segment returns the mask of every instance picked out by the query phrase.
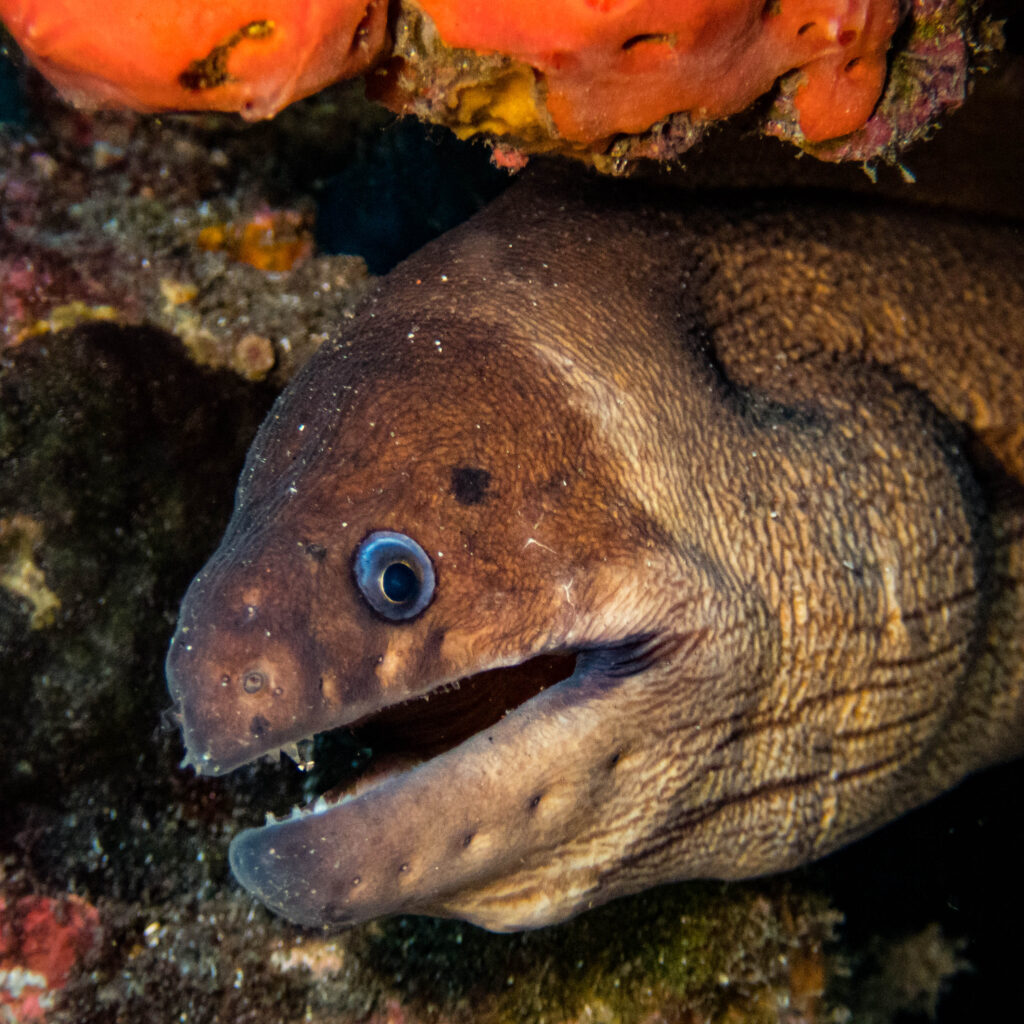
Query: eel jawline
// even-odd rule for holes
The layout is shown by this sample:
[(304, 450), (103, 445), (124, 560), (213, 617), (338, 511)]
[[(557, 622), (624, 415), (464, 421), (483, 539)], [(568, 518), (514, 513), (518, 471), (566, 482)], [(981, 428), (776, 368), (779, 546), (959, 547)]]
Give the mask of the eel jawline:
[[(458, 915), (469, 919), (460, 896), (505, 875), (574, 830), (577, 819), (596, 801), (580, 797), (595, 758), (604, 760), (608, 753), (585, 738), (601, 726), (600, 695), (624, 673), (609, 671), (608, 659), (588, 653), (551, 656), (543, 669), (552, 677), (562, 670), (561, 679), (523, 696), (523, 703), (454, 746), (409, 769), (382, 774), (370, 787), (334, 803), (321, 799), (289, 819), (239, 833), (228, 851), (232, 870), (241, 884), (269, 907), (297, 924), (347, 926), (390, 913), (421, 912), (444, 915), (458, 905)], [(514, 674), (530, 663), (480, 675)], [(576, 660), (576, 670), (566, 679), (564, 670), (569, 659)], [(515, 927), (537, 926), (547, 920), (522, 920)], [(480, 916), (477, 922), (493, 928), (495, 923)], [(381, 717), (395, 716), (391, 707)]]

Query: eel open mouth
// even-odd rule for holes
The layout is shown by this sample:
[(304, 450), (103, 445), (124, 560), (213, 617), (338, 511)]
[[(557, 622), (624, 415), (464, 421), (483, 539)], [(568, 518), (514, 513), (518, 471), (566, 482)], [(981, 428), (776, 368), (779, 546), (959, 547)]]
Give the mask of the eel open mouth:
[(320, 734), (285, 750), (308, 775), (304, 789), (309, 800), (323, 800), (329, 804), (361, 793), (392, 775), (450, 750), (489, 727), (544, 690), (570, 677), (575, 670), (578, 651), (539, 655), (512, 666), (486, 670), (383, 709), (359, 721)]
[(641, 672), (665, 651), (665, 642), (645, 634), (605, 646), (544, 653), (512, 666), (486, 670), (314, 737), (307, 804), (287, 818), (236, 834), (228, 851), (232, 870), (241, 884), (272, 909), (299, 924), (346, 926), (378, 916), (405, 912), (456, 915), (494, 929), (536, 927), (565, 910), (546, 892), (506, 893), (495, 910), (495, 886), (515, 885), (530, 858), (543, 862), (599, 803), (621, 757), (624, 728), (607, 703), (620, 682)]
[(347, 926), (380, 915), (429, 907), (431, 913), (441, 912), (430, 901), (444, 885), (435, 865), (444, 860), (443, 847), (452, 845), (469, 861), (484, 854), (489, 844), (474, 808), (482, 803), (462, 774), (467, 765), (480, 765), (473, 751), (500, 758), (506, 745), (497, 726), (520, 721), (524, 705), (560, 691), (559, 684), (578, 676), (578, 662), (585, 653), (571, 651), (538, 655), (517, 665), (487, 670), (385, 708), (365, 718), (284, 748), (306, 772), (306, 804), (279, 820), (268, 814), (265, 826), (242, 831), (232, 841), (229, 853), (232, 871), (242, 885), (272, 909), (299, 924)]

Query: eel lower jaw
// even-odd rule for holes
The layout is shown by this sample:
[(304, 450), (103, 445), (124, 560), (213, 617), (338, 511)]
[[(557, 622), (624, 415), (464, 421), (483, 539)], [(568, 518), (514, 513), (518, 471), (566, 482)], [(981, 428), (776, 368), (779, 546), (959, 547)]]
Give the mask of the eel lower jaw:
[[(495, 717), (481, 716), (476, 730), (457, 729), (441, 737), (431, 733), (426, 749), (370, 759), (369, 768), (350, 785), (336, 787), (285, 817), (239, 833), (230, 844), (229, 859), (236, 880), (270, 909), (299, 925), (347, 927), (371, 918), (405, 912), (446, 915), (445, 895), (503, 873), (516, 857), (516, 840), (501, 836), (507, 801), (523, 803), (515, 793), (525, 786), (525, 814), (532, 814), (533, 774), (549, 775), (556, 749), (543, 735), (558, 719), (559, 709), (587, 703), (595, 691), (588, 685), (592, 673), (576, 671), (576, 654), (558, 656), (544, 671), (561, 675), (512, 708), (504, 709)], [(378, 716), (392, 721), (442, 701), (435, 692), (428, 702), (418, 698)], [(379, 729), (383, 724), (376, 716), (360, 724), (362, 729)], [(473, 688), (473, 681), (464, 681), (457, 692)]]
[[(489, 927), (534, 927), (546, 920), (529, 916), (476, 916), (461, 902), (467, 894), (521, 871), (529, 856), (563, 842), (588, 812), (579, 799), (595, 777), (593, 766), (617, 763), (620, 726), (606, 711), (606, 695), (650, 664), (658, 649), (645, 636), (622, 645), (549, 655), (462, 681), (458, 689), (408, 701), (355, 724), (354, 736), (377, 734), (390, 757), (366, 780), (336, 787), (286, 819), (240, 832), (231, 843), (229, 858), (235, 878), (258, 899), (293, 922), (311, 926), (349, 926), (374, 917), (406, 912), (461, 916)], [(518, 693), (517, 705), (491, 699), (494, 693)], [(604, 737), (593, 743), (594, 728)]]

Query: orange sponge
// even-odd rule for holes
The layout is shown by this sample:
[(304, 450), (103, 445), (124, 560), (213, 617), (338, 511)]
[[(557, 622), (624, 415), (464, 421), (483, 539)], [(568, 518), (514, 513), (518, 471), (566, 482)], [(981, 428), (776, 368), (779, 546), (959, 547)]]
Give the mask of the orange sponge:
[[(443, 94), (461, 52), (498, 58), (496, 76), (473, 83), (474, 94), (443, 98), (451, 108), (466, 102), (482, 125), (494, 125), (511, 113), (528, 138), (550, 133), (542, 148), (590, 148), (615, 135), (641, 133), (673, 113), (686, 112), (695, 125), (737, 112), (771, 89), (778, 77), (799, 69), (795, 103), (804, 139), (814, 142), (842, 135), (863, 126), (883, 90), (888, 43), (898, 22), (898, 0), (404, 0), (390, 8), (394, 19), (416, 19), (438, 43), (419, 66), (412, 89), (437, 97)], [(187, 109), (237, 110), (250, 119), (271, 116), (283, 106), (339, 78), (356, 75), (387, 54), (389, 6), (386, 0), (220, 0), (214, 1), (109, 0), (101, 9), (73, 0), (0, 0), (0, 16), (35, 64), (72, 100), (82, 105), (123, 105), (146, 110)], [(410, 108), (410, 99), (399, 82), (391, 92), (397, 106)], [(392, 66), (409, 67), (398, 57)]]
[(689, 0), (517, 0), (512, 4), (489, 0), (417, 0), (447, 46), (502, 54), (534, 67), (544, 78), (547, 108), (562, 137), (581, 143), (618, 133), (639, 133), (673, 112), (688, 111), (695, 120), (711, 120), (737, 112), (768, 91), (780, 76), (799, 67), (806, 78), (796, 98), (802, 132), (810, 142), (842, 135), (863, 125), (881, 94), (886, 72), (886, 51), (898, 21), (897, 0)]
[(102, 5), (81, 3), (77, 0), (0, 0), (0, 17), (34, 64), (73, 102), (84, 107), (120, 106), (149, 111), (206, 109), (237, 111), (250, 120), (269, 117), (291, 102), (340, 79), (363, 71), (384, 45), (387, 23), (387, 1), (317, 0), (296, 3), (285, 0), (216, 0), (212, 2), (141, 0), (107, 0)]

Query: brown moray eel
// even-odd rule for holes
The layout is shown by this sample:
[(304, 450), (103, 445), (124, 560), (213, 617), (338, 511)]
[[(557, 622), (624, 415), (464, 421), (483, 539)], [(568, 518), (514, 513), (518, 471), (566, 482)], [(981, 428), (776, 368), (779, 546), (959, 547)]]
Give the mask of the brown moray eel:
[(647, 185), (558, 183), (527, 179), (466, 224), (433, 242), (386, 277), (354, 323), (321, 348), (280, 398), (252, 447), (224, 541), (189, 589), (166, 665), (192, 765), (215, 775), (322, 731), (353, 723), (395, 731), (391, 765), (343, 797), (235, 837), (229, 856), (238, 880), (268, 905), (298, 923), (347, 924), (401, 911), (460, 917), (498, 931), (542, 926), (659, 882), (694, 877), (738, 878), (790, 868), (834, 850), (1024, 746), (1024, 239), (1013, 227), (841, 202), (665, 198)]

